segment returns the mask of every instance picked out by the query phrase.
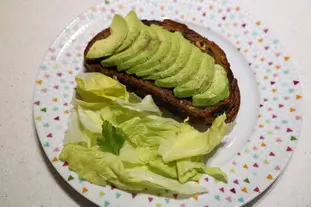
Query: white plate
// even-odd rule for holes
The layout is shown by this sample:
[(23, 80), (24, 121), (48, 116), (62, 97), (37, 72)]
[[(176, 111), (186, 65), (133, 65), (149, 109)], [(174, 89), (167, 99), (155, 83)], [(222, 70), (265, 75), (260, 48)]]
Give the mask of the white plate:
[[(88, 199), (101, 206), (174, 206), (178, 207), (195, 206), (241, 206), (257, 196), (269, 186), (277, 177), (289, 159), (296, 146), (302, 122), (302, 96), (299, 80), (289, 55), (285, 53), (279, 42), (261, 22), (252, 19), (238, 7), (225, 0), (215, 0), (211, 1), (203, 0), (145, 1), (142, 5), (141, 1), (115, 0), (94, 7), (82, 14), (67, 27), (50, 48), (40, 68), (35, 88), (34, 115), (39, 138), (45, 152), (58, 172), (70, 185)], [(209, 164), (220, 167), (228, 174), (229, 180), (228, 184), (217, 182), (208, 177), (201, 180), (200, 184), (208, 188), (210, 193), (182, 200), (178, 195), (167, 193), (157, 196), (143, 194), (135, 195), (114, 188), (97, 186), (78, 179), (77, 175), (69, 170), (66, 164), (58, 160), (71, 107), (70, 103), (74, 92), (75, 83), (74, 76), (83, 71), (83, 51), (88, 42), (95, 34), (108, 27), (115, 12), (124, 15), (130, 10), (135, 10), (141, 19), (159, 19), (168, 18), (185, 23), (191, 28), (211, 40), (215, 41), (226, 53), (234, 74), (238, 79), (241, 92), (241, 107), (236, 120), (237, 124), (233, 131), (225, 140), (225, 145), (209, 160)]]

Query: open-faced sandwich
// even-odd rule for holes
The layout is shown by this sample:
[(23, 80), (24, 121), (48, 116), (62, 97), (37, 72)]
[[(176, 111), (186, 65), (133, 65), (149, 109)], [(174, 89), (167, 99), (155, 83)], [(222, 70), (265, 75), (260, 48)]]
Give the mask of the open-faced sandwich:
[[(62, 151), (60, 155), (60, 160), (68, 162), (69, 168), (77, 173), (80, 178), (98, 185), (113, 185), (120, 189), (132, 192), (145, 192), (166, 195), (162, 192), (171, 192), (187, 195), (194, 195), (207, 192), (206, 187), (201, 185), (198, 181), (208, 175), (222, 182), (227, 182), (227, 174), (217, 167), (209, 167), (205, 165), (205, 155), (209, 155), (221, 144), (223, 137), (231, 131), (233, 124), (227, 123), (234, 119), (237, 114), (240, 103), (240, 95), (238, 86), (224, 52), (214, 43), (201, 36), (184, 25), (170, 20), (159, 21), (139, 20), (134, 12), (130, 12), (125, 18), (115, 15), (109, 28), (102, 31), (91, 40), (85, 50), (84, 63), (88, 72), (76, 76), (77, 88), (77, 96), (73, 98), (72, 103), (74, 107), (71, 113)], [(179, 122), (174, 119), (162, 116), (160, 105), (181, 117), (184, 121)], [(200, 132), (189, 124), (189, 121), (210, 125), (206, 131)]]
[(111, 77), (115, 77), (129, 89), (142, 97), (150, 94), (158, 105), (163, 106), (175, 114), (183, 118), (189, 117), (190, 121), (195, 122), (209, 124), (219, 115), (225, 112), (227, 115), (227, 121), (232, 121), (236, 116), (238, 112), (240, 104), (240, 94), (237, 81), (234, 77), (224, 52), (219, 46), (200, 35), (183, 24), (168, 20), (161, 21), (147, 20), (140, 21), (134, 12), (131, 12), (124, 18), (119, 15), (114, 16), (111, 26), (98, 34), (90, 41), (85, 51), (85, 66), (88, 71), (96, 72), (100, 72)]

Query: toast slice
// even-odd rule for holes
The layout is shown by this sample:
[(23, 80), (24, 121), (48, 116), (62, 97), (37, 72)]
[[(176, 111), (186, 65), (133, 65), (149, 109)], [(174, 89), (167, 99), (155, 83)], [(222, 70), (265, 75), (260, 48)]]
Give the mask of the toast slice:
[(227, 122), (230, 122), (234, 120), (239, 110), (240, 104), (240, 93), (237, 79), (235, 79), (230, 67), (230, 65), (223, 50), (215, 43), (203, 37), (183, 24), (170, 20), (159, 21), (153, 20), (141, 20), (146, 25), (156, 24), (170, 31), (180, 31), (186, 39), (206, 53), (210, 55), (215, 59), (215, 63), (223, 66), (227, 73), (229, 84), (230, 95), (225, 99), (212, 106), (201, 108), (195, 107), (192, 103), (191, 98), (176, 98), (173, 94), (173, 90), (156, 86), (153, 81), (144, 80), (139, 78), (134, 75), (129, 75), (124, 72), (118, 72), (115, 67), (104, 67), (100, 64), (101, 59), (90, 60), (85, 58), (89, 49), (95, 41), (108, 37), (110, 34), (109, 28), (105, 29), (94, 37), (88, 44), (84, 52), (84, 65), (87, 72), (100, 72), (108, 76), (116, 78), (123, 84), (126, 85), (127, 89), (135, 93), (139, 96), (143, 97), (149, 94), (151, 95), (158, 106), (162, 106), (174, 114), (183, 119), (189, 117), (190, 122), (194, 123), (211, 124), (216, 117), (225, 112), (227, 115)]

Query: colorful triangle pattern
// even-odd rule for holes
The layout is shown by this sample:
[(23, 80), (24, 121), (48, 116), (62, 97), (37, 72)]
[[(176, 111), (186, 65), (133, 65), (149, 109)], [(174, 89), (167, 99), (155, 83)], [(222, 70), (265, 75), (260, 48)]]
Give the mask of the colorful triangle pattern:
[(70, 181), (74, 179), (70, 174), (67, 179), (67, 181)]
[(106, 201), (104, 203), (104, 207), (108, 207), (110, 204), (110, 202)]
[(85, 186), (84, 188), (83, 186), (82, 193), (84, 193), (88, 192), (88, 190)]
[(245, 198), (241, 197), (239, 199), (238, 197), (238, 201), (241, 203), (244, 203), (244, 199)]
[(168, 204), (170, 201), (170, 199), (169, 198), (165, 198), (166, 203)]
[(245, 181), (243, 182), (250, 183), (249, 179), (247, 178), (243, 180)]
[(46, 143), (42, 146), (46, 147), (50, 147), (50, 146), (49, 142), (44, 142)]

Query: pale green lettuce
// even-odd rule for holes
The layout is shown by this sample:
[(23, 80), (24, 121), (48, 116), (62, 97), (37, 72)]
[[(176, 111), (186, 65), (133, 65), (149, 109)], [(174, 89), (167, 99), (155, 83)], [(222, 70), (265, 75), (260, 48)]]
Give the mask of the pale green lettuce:
[(162, 189), (168, 189), (174, 192), (189, 195), (207, 192), (207, 189), (194, 182), (190, 182), (183, 184), (180, 183), (176, 180), (165, 177), (157, 174), (151, 170), (150, 170), (148, 166), (140, 166), (128, 168), (124, 166), (122, 160), (116, 155), (90, 148), (88, 148), (78, 145), (70, 144), (65, 146), (60, 156), (60, 159), (69, 163), (69, 168), (78, 173), (81, 178), (95, 184), (104, 185), (108, 183), (112, 183), (120, 189), (137, 192), (144, 191), (146, 187), (151, 191), (156, 191)]
[(138, 167), (125, 170), (130, 176), (129, 182), (140, 183), (144, 185), (152, 190), (168, 189), (173, 192), (176, 192), (181, 194), (190, 195), (209, 192), (207, 190), (207, 189), (195, 182), (188, 182), (184, 184), (179, 183), (177, 180), (165, 177), (151, 171), (149, 167), (145, 166), (140, 166), (142, 167)]
[(207, 192), (207, 190), (194, 181), (198, 181), (206, 174), (224, 182), (228, 181), (226, 175), (218, 168), (208, 168), (203, 161), (203, 156), (211, 152), (215, 147), (219, 145), (223, 137), (228, 131), (230, 127), (225, 123), (226, 115), (219, 116), (208, 131), (202, 133), (196, 130), (186, 122), (180, 123), (170, 118), (162, 117), (160, 109), (156, 106), (151, 96), (146, 96), (143, 100), (132, 93), (127, 92), (125, 86), (113, 79), (99, 73), (87, 73), (77, 76), (76, 80), (78, 84), (77, 89), (78, 96), (71, 101), (74, 106), (69, 119), (68, 129), (65, 135), (64, 148), (59, 159), (69, 162), (69, 168), (78, 173), (79, 177), (98, 185), (114, 185), (121, 189), (133, 192), (141, 192), (147, 188), (152, 191), (164, 189), (187, 195)]
[(74, 171), (78, 173), (80, 178), (87, 180), (93, 183), (105, 185), (109, 179), (117, 179), (120, 175), (124, 175), (125, 173), (123, 164), (119, 157), (111, 153), (103, 152), (94, 148), (88, 148), (75, 144), (69, 144), (65, 146), (60, 155), (60, 159), (69, 162), (69, 168)]
[(110, 99), (114, 100), (118, 98), (120, 99), (127, 100), (129, 99), (129, 94), (127, 91), (125, 86), (121, 84), (117, 81), (107, 76), (103, 77), (103, 74), (99, 73), (84, 73), (86, 74), (78, 75), (76, 78), (77, 86), (76, 90), (79, 95), (82, 99), (83, 100), (89, 102), (99, 102), (107, 100), (107, 98)]
[(144, 164), (141, 160), (135, 147), (127, 141), (125, 141), (122, 148), (121, 147), (119, 156), (122, 161), (128, 163), (140, 165), (140, 164)]
[(169, 162), (180, 159), (198, 156), (204, 155), (210, 153), (214, 148), (220, 144), (223, 138), (228, 131), (226, 122), (225, 124), (226, 117), (225, 113), (215, 119), (212, 125), (207, 131), (203, 133), (199, 132), (194, 129), (189, 125), (185, 123), (181, 124), (178, 134), (175, 139), (170, 137), (164, 142), (162, 142), (159, 148), (159, 154), (162, 155), (164, 161)]
[(197, 156), (198, 157), (183, 158), (185, 159), (177, 160), (176, 163), (179, 181), (182, 183), (188, 182), (186, 181), (191, 180), (198, 180), (202, 178), (203, 174), (207, 174), (211, 176), (216, 178), (216, 179), (226, 183), (227, 181), (227, 177), (225, 173), (218, 168), (211, 168), (206, 166), (203, 162), (203, 157)]
[(77, 110), (79, 115), (79, 119), (83, 126), (91, 132), (97, 134), (101, 134), (102, 132), (102, 125), (103, 121), (100, 116), (100, 111), (95, 111), (83, 109), (79, 106), (78, 105)]
[(179, 123), (172, 119), (165, 118), (157, 116), (150, 115), (142, 117), (137, 116), (122, 123), (120, 126), (123, 130), (128, 136), (130, 142), (136, 146), (158, 146), (168, 138), (175, 138), (179, 127)]
[(75, 108), (74, 108), (71, 113), (69, 120), (69, 123), (68, 128), (65, 134), (64, 143), (64, 144), (75, 143), (79, 143), (83, 142), (84, 143), (89, 147), (91, 147), (95, 145), (96, 143), (97, 135), (88, 130), (86, 126), (81, 122), (78, 110)]
[(176, 162), (166, 163), (163, 162), (162, 157), (158, 156), (154, 159), (149, 161), (148, 163), (152, 170), (159, 172), (166, 176), (168, 176), (172, 178), (178, 179), (177, 169), (176, 164)]

